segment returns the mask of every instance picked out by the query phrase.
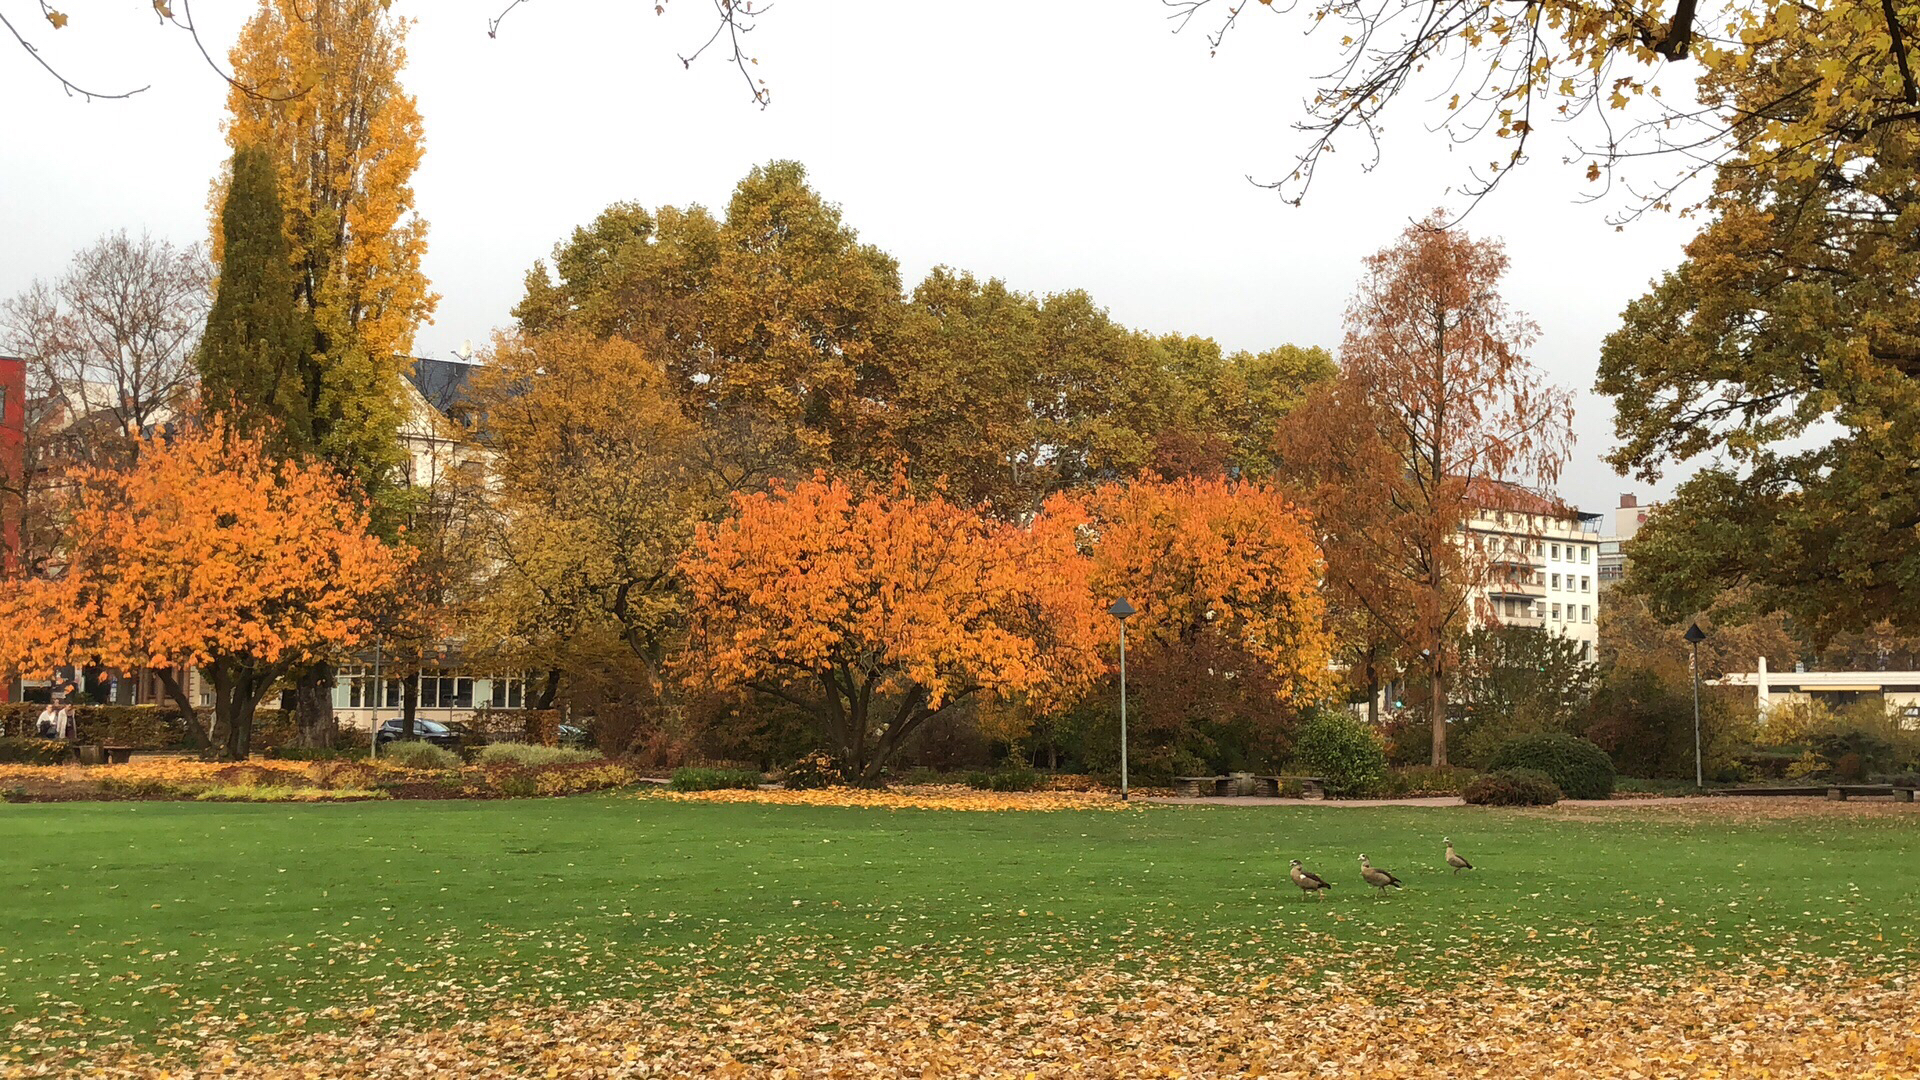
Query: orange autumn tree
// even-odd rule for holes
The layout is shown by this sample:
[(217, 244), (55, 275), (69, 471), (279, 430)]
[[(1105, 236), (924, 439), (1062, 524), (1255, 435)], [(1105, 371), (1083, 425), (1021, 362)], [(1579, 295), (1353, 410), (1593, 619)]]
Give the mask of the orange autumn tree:
[(702, 525), (682, 566), (689, 594), (692, 654), (702, 663), (698, 678), (724, 690), (750, 690), (791, 703), (812, 715), (855, 779), (870, 784), (907, 737), (932, 717), (975, 694), (1019, 699), (1043, 707), (1098, 675), (1097, 608), (1088, 585), (1089, 562), (1076, 548), (1075, 520), (1045, 513), (1028, 527), (1011, 526), (937, 497), (917, 497), (900, 488), (859, 493), (842, 481), (817, 478), (769, 493), (736, 497), (733, 515), (718, 524)]
[(1329, 663), (1333, 646), (1321, 587), (1322, 557), (1305, 516), (1270, 486), (1217, 479), (1191, 479), (1173, 482), (1145, 480), (1099, 488), (1082, 500), (1095, 538), (1093, 585), (1103, 603), (1124, 596), (1139, 610), (1128, 624), (1130, 680), (1138, 696), (1135, 725), (1144, 762), (1157, 751), (1180, 752), (1208, 760), (1227, 752), (1215, 743), (1249, 746), (1269, 764), (1284, 751), (1291, 713), (1323, 700), (1333, 687)]
[(196, 668), (213, 689), (215, 730), (224, 733), (223, 756), (241, 760), (249, 754), (253, 717), (259, 703), (295, 667), (335, 657), (361, 643), (394, 605), (406, 557), (370, 535), (365, 503), (348, 495), (338, 474), (321, 464), (273, 460), (257, 438), (240, 434), (216, 417), (173, 434), (143, 438), (135, 465), (79, 471), (65, 511), (70, 523), (63, 569), (54, 577), (25, 583), (0, 597), (0, 667), (39, 671), (77, 661), (127, 669), (152, 667), (184, 714), (191, 743), (210, 746), (178, 672)]

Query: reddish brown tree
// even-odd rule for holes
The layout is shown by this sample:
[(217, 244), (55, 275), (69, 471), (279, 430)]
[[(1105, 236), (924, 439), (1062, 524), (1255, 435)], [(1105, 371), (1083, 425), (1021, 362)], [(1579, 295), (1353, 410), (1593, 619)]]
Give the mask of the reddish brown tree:
[(1282, 423), (1277, 449), (1319, 526), (1331, 583), (1345, 606), (1363, 613), (1430, 676), (1433, 764), (1446, 764), (1446, 683), (1453, 640), (1467, 628), (1470, 600), (1487, 575), (1490, 560), (1466, 541), (1463, 526), (1477, 511), (1538, 499), (1526, 490), (1552, 485), (1571, 447), (1571, 394), (1548, 383), (1523, 355), (1538, 334), (1534, 323), (1505, 304), (1498, 287), (1509, 263), (1502, 244), (1451, 229), (1438, 211), (1370, 258), (1346, 316), (1340, 375)]

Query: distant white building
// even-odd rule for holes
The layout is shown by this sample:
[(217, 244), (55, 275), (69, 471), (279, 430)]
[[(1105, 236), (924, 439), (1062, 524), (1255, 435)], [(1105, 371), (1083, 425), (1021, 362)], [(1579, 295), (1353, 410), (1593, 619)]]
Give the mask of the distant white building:
[(1620, 496), (1608, 527), (1600, 542), (1598, 579), (1603, 589), (1624, 580), (1628, 558), (1626, 547), (1658, 505), (1640, 506), (1636, 494), (1626, 493)]
[(1920, 671), (1795, 671), (1770, 672), (1764, 656), (1758, 658), (1755, 672), (1729, 673), (1718, 679), (1708, 680), (1709, 685), (1754, 688), (1757, 708), (1763, 717), (1773, 706), (1816, 703), (1835, 709), (1876, 701), (1886, 710), (1898, 713), (1902, 729), (1920, 730)]
[(1477, 557), (1486, 560), (1486, 585), (1470, 598), (1474, 625), (1525, 626), (1555, 633), (1580, 643), (1582, 657), (1592, 660), (1597, 652), (1601, 515), (1586, 513), (1512, 485), (1489, 485), (1464, 530)]

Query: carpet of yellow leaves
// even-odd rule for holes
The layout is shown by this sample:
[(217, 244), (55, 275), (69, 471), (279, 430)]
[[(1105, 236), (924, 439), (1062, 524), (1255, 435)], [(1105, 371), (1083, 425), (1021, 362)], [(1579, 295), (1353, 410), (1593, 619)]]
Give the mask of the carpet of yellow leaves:
[(958, 994), (927, 976), (874, 975), (854, 985), (725, 995), (691, 989), (654, 998), (542, 1006), (499, 1000), (427, 1027), (389, 1026), (399, 1000), (287, 1018), (274, 1033), (260, 1032), (253, 1021), (208, 1017), (183, 1056), (160, 1056), (123, 1043), (25, 1064), (0, 1054), (0, 1075), (218, 1076), (230, 1078), (480, 1076), (987, 1077), (1645, 1077), (1905, 1075), (1920, 1065), (1920, 1038), (1911, 977), (1858, 979), (1841, 970), (1747, 972), (1673, 986), (1598, 982), (1534, 972), (1413, 994), (1382, 978), (1259, 981), (1243, 987), (1117, 971), (1009, 967), (979, 989)]
[(643, 797), (662, 797), (680, 801), (875, 808), (894, 810), (919, 809), (982, 812), (1020, 811), (1035, 812), (1078, 810), (1116, 811), (1141, 808), (1141, 804), (1124, 802), (1109, 793), (1077, 791), (1053, 791), (1006, 793), (981, 791), (963, 787), (928, 785), (879, 790), (838, 787), (810, 790), (722, 790), (703, 792), (651, 792)]

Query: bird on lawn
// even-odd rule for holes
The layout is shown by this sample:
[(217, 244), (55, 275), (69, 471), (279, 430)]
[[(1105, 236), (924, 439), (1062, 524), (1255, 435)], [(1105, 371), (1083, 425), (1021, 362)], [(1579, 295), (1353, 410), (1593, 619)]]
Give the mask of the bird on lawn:
[(1468, 860), (1457, 854), (1450, 839), (1444, 839), (1446, 847), (1445, 861), (1452, 867), (1456, 876), (1460, 870), (1472, 870), (1473, 866)]
[(1360, 860), (1363, 880), (1383, 893), (1388, 886), (1397, 889), (1403, 888), (1403, 884), (1390, 872), (1372, 866), (1366, 855), (1361, 853)]
[(1332, 887), (1332, 885), (1317, 875), (1304, 869), (1300, 860), (1296, 859), (1290, 861), (1290, 876), (1293, 882), (1305, 893), (1313, 894)]

